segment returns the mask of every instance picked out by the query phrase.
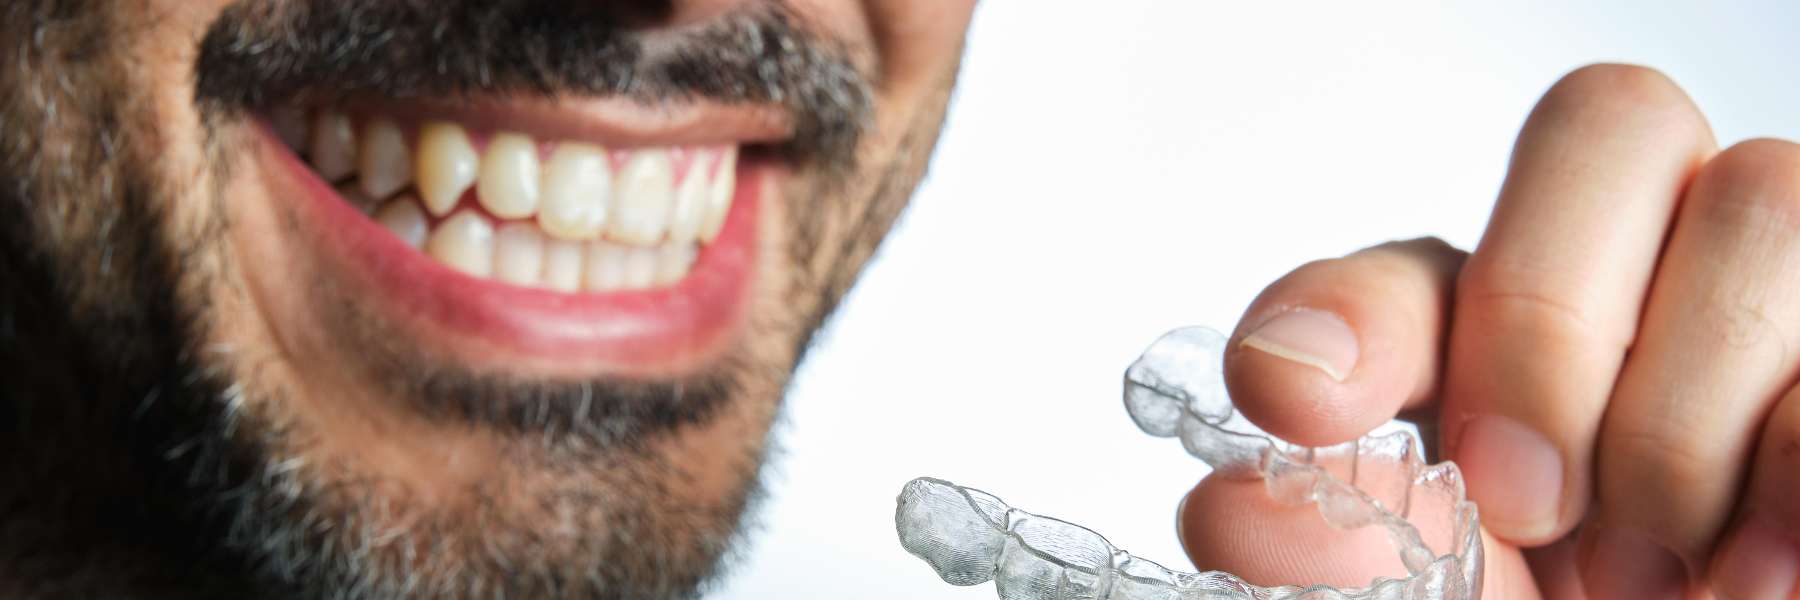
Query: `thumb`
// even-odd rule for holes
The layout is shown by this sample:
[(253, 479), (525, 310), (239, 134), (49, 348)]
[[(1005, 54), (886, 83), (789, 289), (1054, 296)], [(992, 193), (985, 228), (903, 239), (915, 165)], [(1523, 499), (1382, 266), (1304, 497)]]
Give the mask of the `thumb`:
[[(1262, 481), (1207, 476), (1184, 499), (1178, 511), (1179, 536), (1188, 555), (1198, 569), (1228, 571), (1257, 586), (1325, 584), (1340, 588), (1366, 587), (1374, 577), (1405, 578), (1407, 574), (1385, 530), (1374, 526), (1342, 531), (1327, 525), (1314, 505), (1286, 506), (1269, 496)], [(1484, 571), (1482, 600), (1536, 600), (1542, 597), (1519, 549), (1493, 539), (1483, 530)], [(1411, 516), (1427, 543), (1440, 549), (1450, 537), (1449, 506), (1415, 506)]]
[(1341, 258), (1308, 263), (1266, 288), (1245, 312), (1225, 356), (1225, 376), (1234, 404), (1247, 418), (1278, 438), (1310, 446), (1326, 446), (1355, 439), (1407, 409), (1425, 409), (1437, 389), (1453, 284), (1466, 254), (1434, 238), (1382, 244)]

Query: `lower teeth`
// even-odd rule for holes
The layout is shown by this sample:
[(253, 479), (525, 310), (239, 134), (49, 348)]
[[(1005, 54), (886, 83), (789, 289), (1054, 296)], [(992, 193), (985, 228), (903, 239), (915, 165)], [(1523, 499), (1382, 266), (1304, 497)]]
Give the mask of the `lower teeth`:
[(631, 246), (600, 240), (581, 242), (548, 237), (534, 222), (512, 221), (497, 225), (473, 209), (461, 209), (432, 226), (417, 200), (407, 195), (388, 202), (373, 214), (376, 221), (402, 241), (451, 268), (471, 276), (494, 279), (508, 284), (567, 292), (598, 292), (653, 289), (674, 286), (689, 273), (698, 255), (698, 244), (665, 242), (657, 246)]

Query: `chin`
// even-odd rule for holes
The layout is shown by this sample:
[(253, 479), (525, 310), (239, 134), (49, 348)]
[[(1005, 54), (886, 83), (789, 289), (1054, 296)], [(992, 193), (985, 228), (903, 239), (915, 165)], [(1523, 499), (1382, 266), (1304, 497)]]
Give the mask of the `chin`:
[[(66, 17), (83, 28), (44, 29), (21, 75), (42, 90), (83, 90), (60, 105), (0, 87), (0, 129), (35, 131), (0, 149), (0, 215), (8, 232), (0, 272), (22, 285), (1, 290), (0, 357), (19, 367), (0, 392), (47, 401), (0, 404), (1, 456), (0, 507), (0, 575), (19, 571), (19, 547), (47, 556), (43, 578), (0, 576), (0, 595), (128, 596), (162, 588), (175, 597), (693, 597), (742, 550), (784, 390), (812, 337), (867, 263), (922, 176), (955, 77), (957, 46), (885, 64), (888, 81), (874, 82), (876, 43), (849, 18), (797, 18), (784, 3), (688, 4), (613, 17), (614, 5), (569, 5), (568, 23), (545, 23), (540, 2), (411, 3), (389, 10), (344, 0), (286, 3), (243, 1), (121, 8), (119, 23), (151, 22), (141, 31), (78, 10)], [(385, 53), (340, 53), (345, 43), (390, 45)], [(464, 27), (454, 45), (431, 45), (446, 28)], [(667, 19), (669, 27), (640, 29), (642, 19)]]

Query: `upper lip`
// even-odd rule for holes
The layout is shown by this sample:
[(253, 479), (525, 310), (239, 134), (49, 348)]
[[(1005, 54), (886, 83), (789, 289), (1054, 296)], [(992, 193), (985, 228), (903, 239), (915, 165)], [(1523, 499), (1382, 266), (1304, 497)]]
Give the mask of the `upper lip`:
[(786, 110), (768, 104), (725, 104), (708, 101), (680, 101), (649, 105), (622, 98), (524, 97), (477, 97), (446, 99), (357, 99), (348, 106), (374, 113), (401, 114), (427, 119), (455, 121), (473, 129), (516, 131), (539, 139), (588, 141), (616, 148), (730, 143), (747, 145), (780, 142), (792, 137), (793, 121)]

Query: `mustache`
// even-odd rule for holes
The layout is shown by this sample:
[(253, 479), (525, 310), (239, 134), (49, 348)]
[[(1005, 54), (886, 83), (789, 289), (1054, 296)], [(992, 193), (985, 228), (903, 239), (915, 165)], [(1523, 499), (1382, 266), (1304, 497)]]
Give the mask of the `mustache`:
[(849, 169), (857, 143), (871, 122), (872, 88), (843, 45), (811, 33), (783, 3), (773, 2), (735, 10), (701, 25), (654, 31), (641, 28), (670, 14), (668, 0), (570, 3), (563, 0), (450, 1), (446, 0), (240, 0), (224, 9), (203, 36), (196, 61), (196, 101), (208, 126), (272, 105), (335, 101), (359, 94), (399, 99), (507, 95), (619, 97), (645, 104), (702, 100), (728, 104), (752, 103), (779, 106), (794, 125), (793, 137), (775, 148), (777, 154), (795, 162)]

